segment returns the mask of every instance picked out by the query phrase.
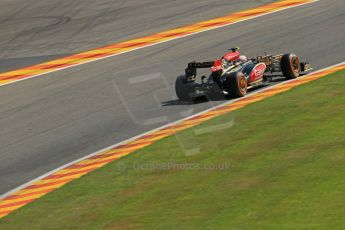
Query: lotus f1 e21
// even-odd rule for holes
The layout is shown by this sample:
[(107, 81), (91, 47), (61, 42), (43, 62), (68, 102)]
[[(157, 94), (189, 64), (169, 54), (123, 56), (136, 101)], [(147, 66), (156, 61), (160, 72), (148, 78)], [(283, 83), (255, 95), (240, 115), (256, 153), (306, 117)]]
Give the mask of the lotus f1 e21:
[[(199, 97), (211, 96), (218, 95), (236, 97), (241, 97), (246, 95), (248, 89), (264, 84), (270, 81), (275, 77), (284, 77), (288, 79), (292, 79), (296, 78), (312, 69), (308, 62), (300, 62), (299, 58), (293, 53), (273, 55), (267, 55), (267, 54), (248, 59), (246, 56), (240, 54), (239, 48), (230, 48), (231, 52), (225, 54), (222, 58), (215, 61), (199, 62), (190, 62), (185, 70), (185, 74), (180, 76), (176, 79), (175, 88), (178, 98), (183, 101), (189, 101)], [(196, 81), (197, 73), (198, 68), (210, 68), (211, 72), (210, 77), (202, 76), (199, 82)]]

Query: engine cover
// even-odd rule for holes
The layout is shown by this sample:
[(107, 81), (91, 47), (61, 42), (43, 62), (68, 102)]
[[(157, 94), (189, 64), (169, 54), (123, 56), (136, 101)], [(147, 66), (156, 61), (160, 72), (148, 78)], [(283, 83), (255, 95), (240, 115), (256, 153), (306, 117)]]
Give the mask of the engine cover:
[(239, 58), (240, 56), (240, 52), (237, 51), (228, 53), (226, 55), (225, 54), (223, 58), (228, 61), (233, 61)]

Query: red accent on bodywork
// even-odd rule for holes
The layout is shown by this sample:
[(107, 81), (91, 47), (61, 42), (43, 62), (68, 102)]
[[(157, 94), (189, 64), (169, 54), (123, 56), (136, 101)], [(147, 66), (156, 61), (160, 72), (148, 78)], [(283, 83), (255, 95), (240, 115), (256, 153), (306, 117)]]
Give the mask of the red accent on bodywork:
[(233, 61), (239, 58), (240, 54), (240, 52), (236, 51), (237, 52), (232, 52), (226, 54), (226, 56), (225, 54), (223, 58), (228, 61)]
[(250, 74), (250, 81), (252, 82), (257, 80), (263, 77), (264, 73), (266, 69), (266, 67), (265, 63), (258, 63), (252, 70)]
[(214, 72), (218, 71), (222, 69), (222, 63), (220, 59), (215, 61), (214, 60), (214, 64), (211, 68), (211, 71)]

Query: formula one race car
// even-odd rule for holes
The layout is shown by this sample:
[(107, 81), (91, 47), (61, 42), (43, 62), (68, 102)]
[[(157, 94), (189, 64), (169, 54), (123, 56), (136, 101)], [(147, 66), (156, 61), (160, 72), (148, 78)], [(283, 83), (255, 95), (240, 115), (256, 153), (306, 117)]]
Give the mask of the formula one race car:
[[(231, 52), (227, 53), (220, 59), (215, 61), (201, 62), (190, 62), (185, 70), (185, 75), (181, 75), (176, 79), (175, 88), (176, 93), (179, 99), (183, 101), (189, 101), (200, 97), (216, 95), (239, 97), (246, 95), (248, 89), (262, 85), (270, 81), (275, 77), (283, 76), (287, 79), (292, 79), (296, 78), (312, 69), (308, 62), (300, 62), (299, 58), (293, 53), (273, 55), (267, 55), (259, 56), (249, 59), (245, 56), (240, 54), (238, 47), (229, 49)], [(208, 78), (205, 76), (201, 76), (201, 82), (195, 82), (198, 68), (211, 68), (211, 73)]]

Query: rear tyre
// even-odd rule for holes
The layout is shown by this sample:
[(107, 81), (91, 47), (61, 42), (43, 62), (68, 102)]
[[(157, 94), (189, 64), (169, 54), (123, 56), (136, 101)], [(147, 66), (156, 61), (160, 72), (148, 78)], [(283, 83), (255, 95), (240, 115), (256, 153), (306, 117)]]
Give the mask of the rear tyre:
[(227, 76), (226, 83), (226, 87), (229, 92), (230, 96), (235, 97), (242, 97), (246, 95), (247, 91), (247, 81), (243, 73), (241, 72), (233, 72), (235, 73), (231, 73)]
[(284, 54), (282, 57), (281, 62), (281, 66), (282, 72), (284, 77), (288, 79), (293, 79), (299, 77), (301, 71), (301, 67), (299, 59), (295, 54), (291, 53), (287, 54)]
[(181, 75), (177, 77), (175, 84), (175, 91), (178, 98), (182, 101), (191, 101), (194, 99), (190, 97), (190, 93), (192, 92), (193, 87), (195, 84), (194, 82), (190, 83), (187, 82), (186, 79), (185, 75)]

